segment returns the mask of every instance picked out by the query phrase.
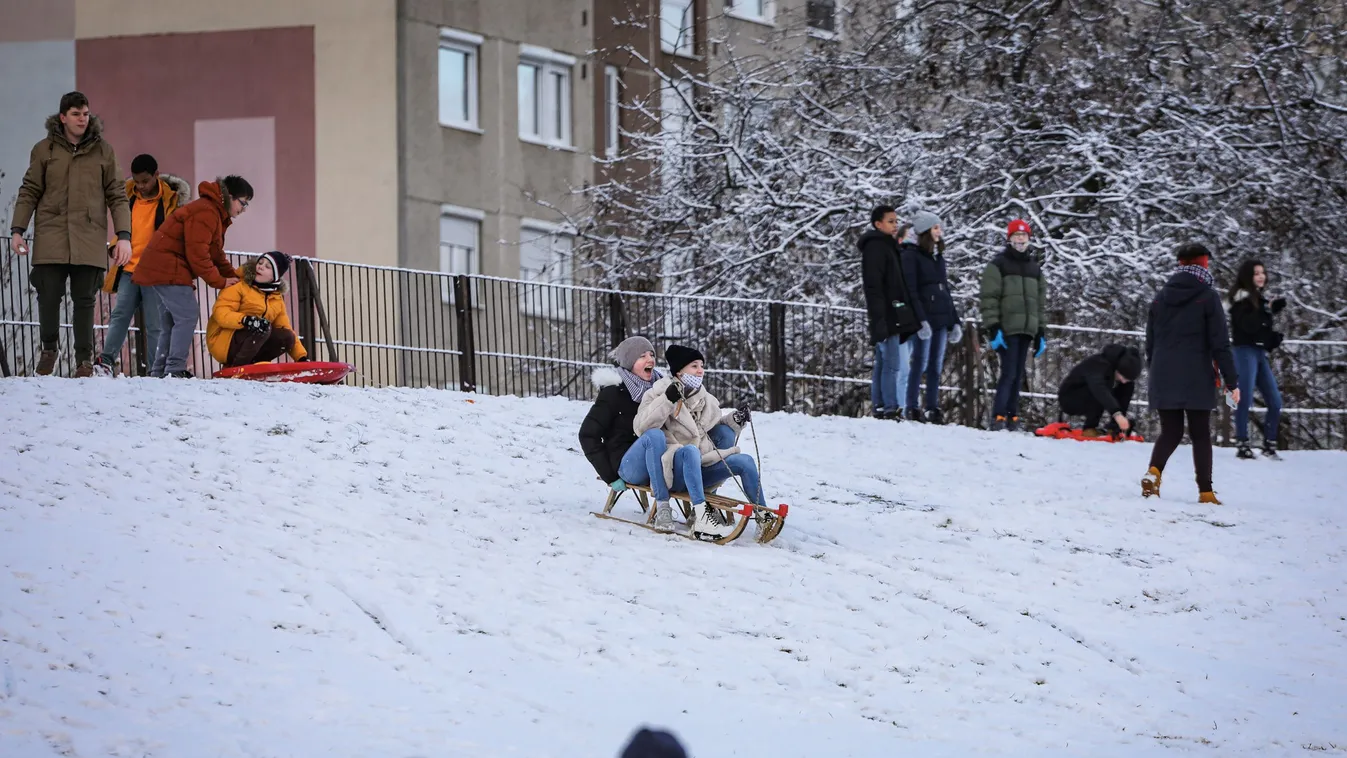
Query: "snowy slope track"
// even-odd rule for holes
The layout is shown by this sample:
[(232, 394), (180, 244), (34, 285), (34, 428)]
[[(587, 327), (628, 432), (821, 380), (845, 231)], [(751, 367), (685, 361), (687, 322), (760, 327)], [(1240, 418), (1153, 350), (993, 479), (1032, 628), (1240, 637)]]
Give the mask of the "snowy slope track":
[(776, 542), (715, 548), (592, 517), (605, 497), (575, 438), (586, 404), (417, 390), (287, 386), (202, 381), (14, 379), (0, 385), (0, 756), (341, 756), (609, 756), (641, 722), (672, 728), (696, 756), (1235, 755), (1347, 754), (1347, 454), (1290, 452), (1283, 464), (1238, 461), (1220, 449), (1214, 474), (1225, 507), (1197, 507), (1187, 449), (1175, 454), (1160, 502), (1137, 496), (1150, 446), (1085, 444), (914, 424), (770, 414), (756, 416), (768, 502), (791, 503), (790, 522)]

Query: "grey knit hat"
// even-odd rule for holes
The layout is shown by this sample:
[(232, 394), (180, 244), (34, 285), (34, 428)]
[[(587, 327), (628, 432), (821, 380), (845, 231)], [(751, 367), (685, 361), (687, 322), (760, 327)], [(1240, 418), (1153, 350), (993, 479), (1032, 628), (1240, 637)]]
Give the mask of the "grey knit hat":
[(940, 217), (933, 213), (928, 211), (920, 211), (913, 216), (912, 225), (914, 233), (919, 235), (925, 233), (935, 226), (942, 225)]
[(617, 365), (629, 371), (633, 368), (636, 361), (646, 352), (655, 352), (652, 344), (646, 337), (634, 336), (624, 340), (613, 350), (611, 354)]

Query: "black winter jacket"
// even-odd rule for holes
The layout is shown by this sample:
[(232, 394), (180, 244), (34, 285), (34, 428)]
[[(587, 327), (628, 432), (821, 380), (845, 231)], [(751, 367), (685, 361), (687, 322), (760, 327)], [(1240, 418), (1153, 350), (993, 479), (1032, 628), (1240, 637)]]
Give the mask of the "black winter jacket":
[(1217, 368), (1227, 391), (1238, 388), (1238, 377), (1231, 350), (1227, 323), (1219, 294), (1195, 275), (1178, 271), (1164, 285), (1151, 304), (1147, 326), (1145, 352), (1149, 370), (1149, 403), (1153, 410), (1214, 410), (1216, 406)]
[(1087, 393), (1105, 410), (1105, 415), (1110, 416), (1118, 412), (1126, 413), (1128, 409), (1120, 407), (1113, 391), (1115, 386), (1119, 363), (1128, 350), (1125, 346), (1116, 343), (1106, 345), (1101, 352), (1090, 356), (1073, 367), (1059, 387), (1059, 399), (1079, 397)]
[(906, 242), (899, 247), (904, 278), (913, 296), (913, 303), (918, 321), (928, 321), (933, 329), (949, 329), (959, 322), (959, 316), (954, 304), (949, 288), (946, 262), (941, 252), (925, 253), (916, 243)]
[(611, 483), (619, 478), (618, 469), (623, 456), (636, 441), (633, 424), (639, 404), (634, 400), (616, 369), (597, 369), (592, 376), (594, 384), (599, 388), (598, 396), (580, 427), (579, 438), (582, 450), (604, 483)]
[(1232, 343), (1237, 346), (1255, 346), (1270, 351), (1276, 349), (1282, 343), (1283, 335), (1274, 329), (1274, 315), (1283, 308), (1286, 301), (1280, 298), (1270, 305), (1261, 292), (1251, 293), (1247, 290), (1239, 289), (1230, 307), (1230, 322)]
[(876, 344), (897, 334), (904, 340), (921, 328), (911, 303), (911, 297), (905, 283), (896, 240), (890, 235), (871, 228), (858, 239), (857, 246), (862, 254), (862, 269), (863, 287), (869, 320), (870, 339), (872, 344)]

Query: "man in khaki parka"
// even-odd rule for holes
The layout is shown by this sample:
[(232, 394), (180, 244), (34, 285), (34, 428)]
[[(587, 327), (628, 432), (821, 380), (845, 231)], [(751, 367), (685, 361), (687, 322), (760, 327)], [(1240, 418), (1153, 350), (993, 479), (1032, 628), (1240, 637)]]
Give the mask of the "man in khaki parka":
[(62, 96), (59, 113), (46, 119), (48, 135), (34, 146), (13, 213), (11, 247), (19, 255), (28, 253), (22, 237), (34, 215), (33, 259), (30, 280), (37, 293), (42, 350), (36, 374), (49, 375), (54, 371), (59, 351), (60, 310), (68, 278), (72, 298), (77, 378), (93, 375), (93, 325), (96, 296), (108, 264), (107, 215), (111, 209), (117, 242), (112, 254), (115, 265), (124, 265), (131, 257), (129, 207), (113, 147), (102, 139), (102, 121), (90, 115), (88, 99), (78, 91)]

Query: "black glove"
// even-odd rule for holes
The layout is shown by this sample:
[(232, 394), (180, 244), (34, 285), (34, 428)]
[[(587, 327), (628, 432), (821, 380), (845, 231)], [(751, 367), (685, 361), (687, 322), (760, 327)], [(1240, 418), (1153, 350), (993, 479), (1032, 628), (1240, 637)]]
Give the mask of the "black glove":
[(242, 320), (243, 328), (254, 332), (264, 332), (270, 327), (270, 323), (267, 319), (257, 316), (245, 316)]
[(741, 426), (751, 421), (751, 409), (747, 401), (742, 401), (737, 407), (732, 416), (735, 423)]
[(1269, 339), (1266, 340), (1266, 350), (1270, 351), (1278, 348), (1282, 344), (1284, 337), (1282, 333), (1273, 331)]
[(295, 362), (308, 362), (312, 359), (307, 355), (304, 356), (300, 358), (296, 359), (295, 358)]
[(1271, 312), (1274, 314), (1278, 314), (1286, 307), (1287, 303), (1286, 299), (1283, 297), (1278, 297), (1271, 301), (1270, 306)]
[(676, 403), (683, 399), (683, 397), (679, 383), (679, 381), (675, 378), (668, 386), (665, 393), (670, 402)]

